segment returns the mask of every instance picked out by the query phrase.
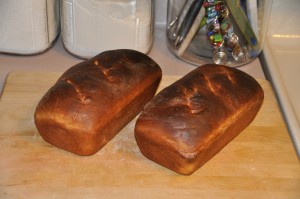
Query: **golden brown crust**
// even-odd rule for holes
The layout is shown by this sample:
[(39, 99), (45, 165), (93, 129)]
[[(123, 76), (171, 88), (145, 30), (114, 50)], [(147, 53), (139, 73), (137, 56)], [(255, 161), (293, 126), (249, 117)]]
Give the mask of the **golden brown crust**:
[(99, 150), (110, 140), (131, 120), (141, 111), (143, 107), (154, 95), (160, 81), (162, 73), (160, 67), (151, 59), (146, 55), (136, 51), (123, 49), (125, 50), (120, 50), (106, 51), (91, 59), (78, 64), (70, 68), (60, 77), (52, 88), (46, 93), (37, 106), (35, 114), (35, 123), (42, 137), (48, 142), (58, 147), (79, 155), (90, 155), (95, 153)]
[(204, 164), (244, 129), (255, 117), (263, 101), (263, 91), (261, 87), (255, 79), (243, 72), (233, 68), (217, 65), (203, 65), (194, 70), (178, 81), (163, 90), (158, 94), (148, 103), (138, 119), (135, 128), (135, 136), (139, 147), (142, 153), (150, 159), (180, 174), (191, 174)]

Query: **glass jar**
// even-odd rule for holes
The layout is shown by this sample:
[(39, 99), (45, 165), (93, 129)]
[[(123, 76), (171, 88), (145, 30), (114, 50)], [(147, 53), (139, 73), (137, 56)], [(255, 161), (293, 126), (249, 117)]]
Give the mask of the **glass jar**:
[(68, 52), (78, 57), (88, 59), (104, 51), (108, 50), (124, 48), (137, 50), (143, 53), (148, 53), (151, 48), (153, 40), (153, 4), (152, 0), (117, 0), (113, 1), (109, 0), (61, 0), (61, 9), (62, 39), (64, 46)]
[(200, 65), (206, 63), (212, 63), (225, 65), (234, 67), (249, 63), (255, 59), (261, 53), (267, 26), (272, 4), (272, 0), (168, 0), (167, 27), (166, 26), (167, 40), (167, 44), (170, 51), (182, 60), (196, 65)]
[(54, 44), (59, 35), (60, 29), (60, 25), (59, 0), (35, 1), (37, 0), (0, 0), (0, 53), (24, 55), (29, 55), (43, 53)]

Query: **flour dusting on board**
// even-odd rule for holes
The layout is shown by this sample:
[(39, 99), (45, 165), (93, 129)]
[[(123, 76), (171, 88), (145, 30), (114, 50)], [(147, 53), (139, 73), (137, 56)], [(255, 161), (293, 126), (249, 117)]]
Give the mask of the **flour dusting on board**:
[(111, 141), (98, 152), (98, 155), (104, 155), (108, 153), (112, 155), (120, 153), (123, 154), (130, 154), (136, 156), (142, 156), (135, 140), (134, 135), (134, 129), (137, 117), (135, 119), (128, 123)]

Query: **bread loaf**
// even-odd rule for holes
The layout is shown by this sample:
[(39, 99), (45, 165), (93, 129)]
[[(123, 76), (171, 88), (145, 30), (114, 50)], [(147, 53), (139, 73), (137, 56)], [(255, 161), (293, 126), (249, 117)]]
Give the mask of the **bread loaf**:
[(142, 110), (144, 106), (154, 95), (161, 79), (162, 72), (159, 66), (151, 59), (146, 55), (136, 51), (121, 49), (119, 50), (107, 51), (102, 53), (91, 59), (78, 64), (67, 70), (48, 91), (41, 99), (36, 109), (34, 117), (36, 126), (44, 140), (55, 146), (79, 155), (90, 155), (95, 153), (99, 150), (110, 140), (130, 121)]
[(151, 160), (180, 174), (188, 175), (193, 173), (215, 155), (228, 143), (250, 124), (257, 114), (262, 103), (264, 95), (261, 87), (255, 79), (243, 72), (237, 69), (218, 65), (203, 65), (194, 70), (173, 84), (163, 90), (158, 94), (147, 104), (137, 120), (135, 128), (135, 137), (142, 154)]

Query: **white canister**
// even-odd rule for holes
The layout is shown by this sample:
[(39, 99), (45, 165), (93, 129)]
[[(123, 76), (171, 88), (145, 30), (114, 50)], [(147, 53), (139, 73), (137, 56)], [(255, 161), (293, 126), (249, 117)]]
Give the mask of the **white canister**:
[(60, 30), (59, 9), (59, 0), (0, 0), (0, 52), (5, 53), (20, 54), (24, 55), (40, 53), (44, 51), (50, 47), (58, 36)]
[(86, 58), (92, 57), (103, 51), (122, 48), (131, 49), (146, 53), (150, 50), (153, 40), (153, 6), (151, 0), (84, 0), (62, 0), (61, 9), (62, 38), (64, 45), (68, 52), (79, 57)]

